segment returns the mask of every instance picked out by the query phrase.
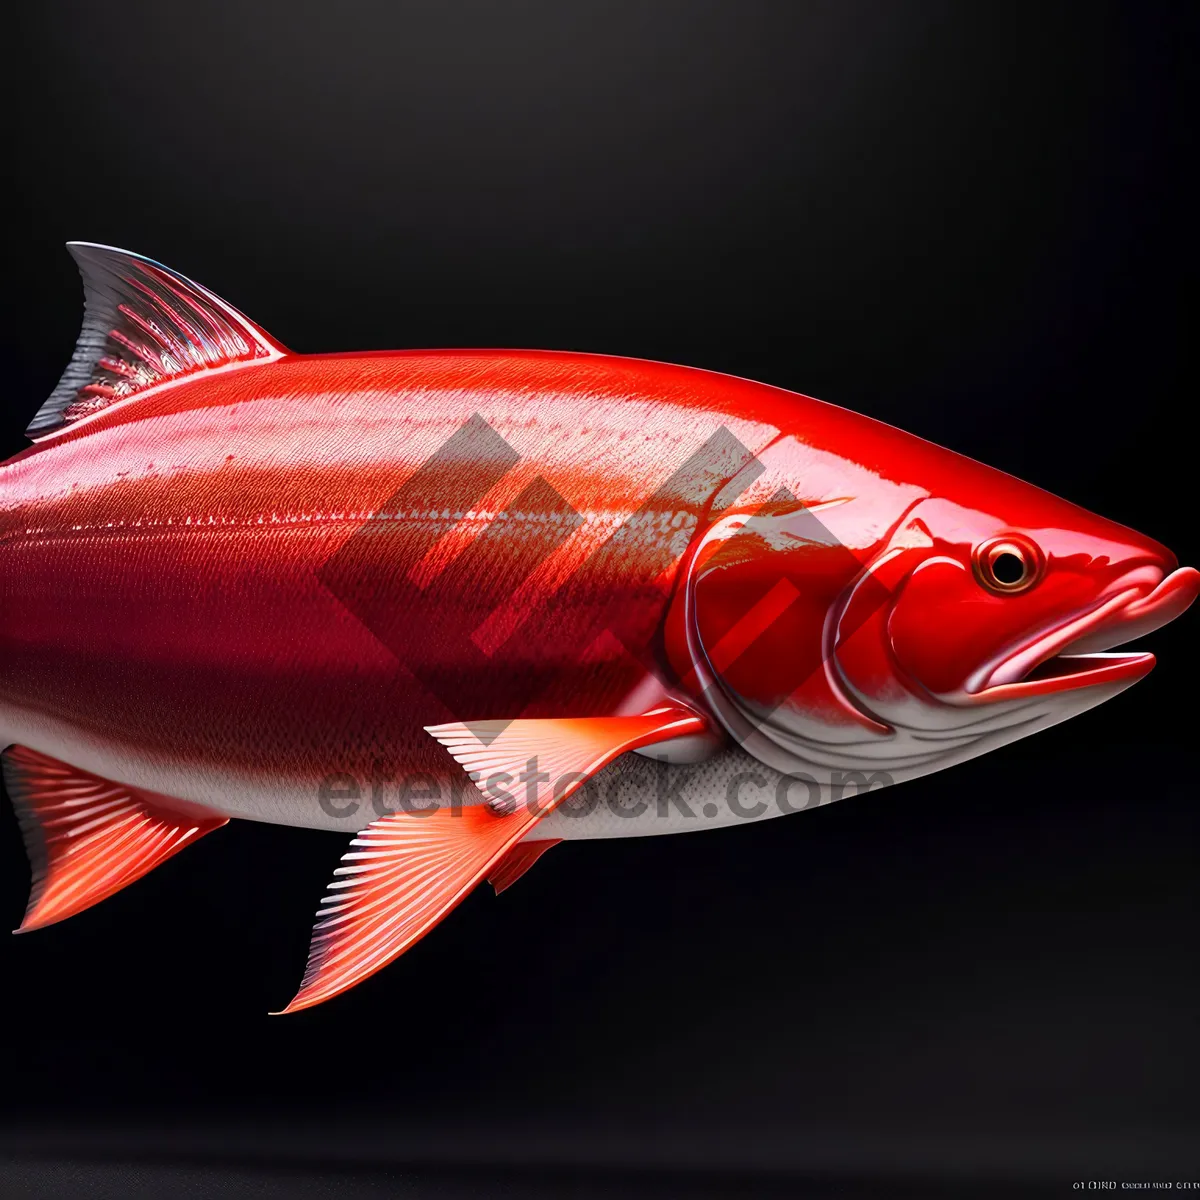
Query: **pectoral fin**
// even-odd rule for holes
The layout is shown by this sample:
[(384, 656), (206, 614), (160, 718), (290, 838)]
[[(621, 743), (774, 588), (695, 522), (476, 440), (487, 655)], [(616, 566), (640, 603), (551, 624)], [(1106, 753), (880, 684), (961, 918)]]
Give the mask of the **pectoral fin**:
[(32, 871), (31, 893), (24, 919), (17, 932), (25, 932), (66, 919), (114, 894), (207, 833), (227, 823), (227, 817), (198, 806), (105, 780), (22, 746), (12, 746), (2, 755), (5, 781), (21, 827)]
[[(541, 818), (609, 762), (628, 750), (704, 730), (706, 721), (685, 707), (670, 705), (640, 716), (463, 723), (432, 727), (428, 730), (467, 771), (488, 802), (466, 807), (392, 813), (370, 824), (353, 841), (317, 914), (307, 969), (299, 991), (283, 1012), (290, 1013), (326, 1001), (383, 968), (428, 932), (490, 872), (511, 883), (536, 858), (536, 854), (511, 874), (507, 858)], [(517, 786), (517, 795), (507, 789), (504, 778)]]
[(708, 722), (689, 708), (669, 703), (644, 714), (615, 717), (466, 722), (427, 727), (426, 731), (436, 738), (460, 764), (491, 806), (502, 812), (526, 806), (544, 815), (620, 754), (656, 743), (669, 742), (707, 732)]
[(514, 846), (492, 870), (488, 877), (488, 881), (498, 895), (512, 885), (531, 868), (544, 853), (563, 839), (557, 838), (521, 842)]

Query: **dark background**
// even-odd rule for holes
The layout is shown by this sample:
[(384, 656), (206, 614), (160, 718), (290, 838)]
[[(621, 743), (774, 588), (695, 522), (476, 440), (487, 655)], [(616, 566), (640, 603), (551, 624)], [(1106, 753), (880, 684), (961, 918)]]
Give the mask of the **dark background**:
[[(571, 348), (687, 362), (800, 390), (881, 418), (1020, 475), (1198, 557), (1194, 357), (1183, 297), (1195, 285), (1189, 106), (1181, 78), (1197, 47), (1179, 6), (832, 2), (243, 4), (22, 5), (6, 62), (5, 191), (13, 204), (4, 310), (2, 449), (9, 454), (70, 356), (82, 305), (65, 239), (118, 243), (194, 275), (298, 351), (467, 345)], [(316, 903), (344, 846), (330, 834), (239, 823), (78, 919), (3, 945), (3, 1172), (10, 1193), (149, 1195), (168, 1183), (190, 1194), (305, 1195), (669, 1190), (859, 1192), (1044, 1186), (1065, 1196), (1073, 1179), (1198, 1179), (1197, 852), (1193, 617), (1152, 637), (1161, 665), (1144, 684), (1085, 717), (945, 773), (802, 816), (710, 834), (563, 846), (500, 900), (483, 888), (400, 962), (332, 1004), (286, 1019), (266, 1018), (297, 986)], [(3, 912), (18, 923), (29, 876), (9, 806), (0, 820)]]

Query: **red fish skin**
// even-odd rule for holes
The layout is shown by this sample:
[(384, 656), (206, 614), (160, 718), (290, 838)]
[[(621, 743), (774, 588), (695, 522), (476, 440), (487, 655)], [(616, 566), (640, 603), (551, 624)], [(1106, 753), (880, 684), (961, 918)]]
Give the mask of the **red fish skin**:
[[(0, 468), (0, 663), (0, 735), (106, 776), (244, 816), (322, 827), (316, 788), (334, 772), (360, 779), (415, 772), (462, 781), (423, 727), (450, 720), (614, 714), (663, 662), (662, 628), (685, 557), (738, 463), (715, 462), (685, 489), (659, 490), (718, 430), (727, 429), (766, 469), (729, 501), (749, 512), (782, 485), (808, 505), (853, 500), (830, 515), (840, 541), (865, 561), (912, 504), (927, 496), (980, 497), (1014, 524), (1038, 528), (1059, 524), (1098, 537), (1139, 536), (1015, 479), (865, 417), (777, 388), (690, 368), (601, 356), (546, 352), (450, 351), (297, 356), (195, 376), (116, 404), (45, 439)], [(473, 507), (454, 503), (480, 465), (468, 461), (446, 472), (444, 494), (381, 523), (378, 516), (413, 473), (477, 414), (520, 458)], [(373, 598), (375, 632), (333, 592), (321, 572), (372, 519), (372, 536), (356, 558), (354, 587)], [(283, 810), (229, 797), (229, 778), (250, 779), (258, 796), (276, 789), (294, 797)], [(650, 500), (650, 513), (617, 554), (596, 553), (615, 528)], [(499, 524), (490, 518), (524, 496), (538, 503)], [(577, 530), (563, 527), (565, 505), (583, 518)]]
[[(214, 802), (202, 783), (207, 774), (241, 773), (309, 788), (334, 771), (368, 779), (377, 770), (460, 774), (422, 727), (449, 719), (611, 713), (646, 674), (634, 654), (610, 637), (589, 648), (570, 641), (597, 608), (622, 613), (623, 627), (645, 643), (654, 637), (679, 559), (662, 563), (662, 533), (669, 529), (681, 552), (722, 478), (719, 471), (688, 496), (660, 496), (651, 527), (619, 556), (579, 566), (605, 537), (716, 431), (728, 426), (752, 452), (773, 439), (776, 429), (696, 402), (688, 371), (541, 355), (399, 355), (292, 358), (172, 385), (115, 408), (33, 447), (0, 470), (0, 574), (4, 581), (0, 730), (50, 754), (69, 742), (79, 765), (128, 778), (146, 761), (181, 775), (184, 798)], [(521, 459), (479, 502), (480, 512), (505, 510), (540, 476), (585, 518), (572, 541), (547, 558), (542, 513), (521, 513), (461, 586), (415, 590), (430, 612), (400, 615), (432, 636), (405, 637), (402, 623), (386, 645), (320, 581), (321, 567), (475, 412), (508, 441)], [(390, 522), (361, 565), (368, 594), (414, 593), (402, 578), (433, 543), (441, 557), (489, 524), (455, 520), (456, 480), (420, 511)], [(490, 671), (470, 673), (480, 653), (463, 636), (490, 619), (491, 638), (504, 641)], [(529, 634), (508, 628), (535, 611)], [(430, 674), (451, 677), (430, 693)]]

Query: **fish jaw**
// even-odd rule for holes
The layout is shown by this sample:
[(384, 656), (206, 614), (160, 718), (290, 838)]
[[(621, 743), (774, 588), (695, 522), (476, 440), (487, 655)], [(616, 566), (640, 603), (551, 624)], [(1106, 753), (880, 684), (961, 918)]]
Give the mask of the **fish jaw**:
[(976, 704), (1023, 699), (1109, 684), (1130, 684), (1148, 675), (1157, 661), (1152, 653), (1114, 649), (1166, 625), (1187, 610), (1200, 592), (1200, 571), (1190, 567), (1179, 568), (1167, 574), (1155, 567), (1140, 567), (1103, 595), (1090, 610), (1034, 634), (1026, 643), (976, 673), (956, 701)]

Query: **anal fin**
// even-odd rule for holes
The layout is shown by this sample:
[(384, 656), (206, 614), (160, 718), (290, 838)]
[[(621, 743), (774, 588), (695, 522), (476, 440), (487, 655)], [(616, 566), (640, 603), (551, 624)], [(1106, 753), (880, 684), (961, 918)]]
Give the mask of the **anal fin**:
[[(650, 744), (704, 731), (706, 720), (683, 706), (670, 704), (636, 716), (453, 723), (427, 729), (468, 773), (487, 802), (469, 806), (392, 813), (370, 824), (354, 839), (317, 914), (306, 973), (297, 994), (283, 1012), (290, 1013), (324, 1002), (380, 970), (410, 947), (441, 920), (485, 877), (498, 878), (497, 891), (514, 881), (553, 842), (547, 838), (532, 855), (521, 844), (539, 820), (620, 754)], [(502, 785), (514, 785), (520, 794), (515, 797)]]
[(17, 932), (29, 932), (76, 914), (119, 891), (206, 834), (227, 823), (228, 817), (191, 804), (112, 782), (21, 746), (12, 746), (2, 755), (5, 781), (21, 827), (32, 872), (31, 892), (25, 916)]

